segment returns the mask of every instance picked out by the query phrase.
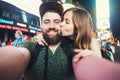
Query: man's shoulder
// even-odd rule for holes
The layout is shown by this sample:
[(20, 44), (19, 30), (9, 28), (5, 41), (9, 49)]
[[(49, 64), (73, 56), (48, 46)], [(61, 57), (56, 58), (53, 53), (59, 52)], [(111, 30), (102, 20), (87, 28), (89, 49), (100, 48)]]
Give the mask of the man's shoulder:
[(16, 47), (22, 47), (27, 48), (30, 52), (33, 51), (33, 50), (37, 44), (37, 42), (29, 41), (25, 41), (21, 43)]
[(29, 41), (25, 41), (23, 42), (18, 45), (20, 47), (27, 46), (31, 47), (31, 44), (33, 46), (37, 44), (37, 42)]

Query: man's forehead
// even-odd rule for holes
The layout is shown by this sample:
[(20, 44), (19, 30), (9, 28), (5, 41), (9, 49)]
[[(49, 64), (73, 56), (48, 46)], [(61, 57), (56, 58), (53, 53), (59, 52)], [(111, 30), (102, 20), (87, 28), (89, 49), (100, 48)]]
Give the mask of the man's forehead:
[(59, 14), (54, 12), (46, 12), (43, 16), (42, 20), (61, 20), (61, 18)]

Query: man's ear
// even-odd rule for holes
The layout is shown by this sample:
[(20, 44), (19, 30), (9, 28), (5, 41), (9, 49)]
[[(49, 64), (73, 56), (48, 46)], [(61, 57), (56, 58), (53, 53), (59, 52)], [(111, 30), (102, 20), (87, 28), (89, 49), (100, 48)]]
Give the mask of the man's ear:
[(43, 21), (41, 21), (40, 27), (42, 30), (43, 22)]

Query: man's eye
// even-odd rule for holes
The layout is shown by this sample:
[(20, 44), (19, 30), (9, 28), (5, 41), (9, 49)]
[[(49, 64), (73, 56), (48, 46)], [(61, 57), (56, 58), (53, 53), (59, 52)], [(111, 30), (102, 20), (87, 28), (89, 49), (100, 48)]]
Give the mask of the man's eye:
[(59, 24), (61, 22), (57, 21), (55, 23)]
[(48, 24), (50, 22), (46, 21), (45, 20), (44, 24)]
[(58, 24), (62, 21), (60, 20), (54, 20), (55, 25), (56, 24)]

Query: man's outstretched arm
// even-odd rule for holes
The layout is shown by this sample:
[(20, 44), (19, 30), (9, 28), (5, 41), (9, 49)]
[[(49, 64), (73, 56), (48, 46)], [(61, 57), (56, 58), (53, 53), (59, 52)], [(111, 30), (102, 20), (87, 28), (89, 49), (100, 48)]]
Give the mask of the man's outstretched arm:
[(1, 47), (0, 50), (0, 80), (17, 80), (19, 78), (26, 68), (30, 60), (30, 56), (31, 57), (29, 50), (28, 52), (28, 49), (20, 47), (19, 48), (11, 46), (4, 46), (6, 47)]

